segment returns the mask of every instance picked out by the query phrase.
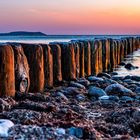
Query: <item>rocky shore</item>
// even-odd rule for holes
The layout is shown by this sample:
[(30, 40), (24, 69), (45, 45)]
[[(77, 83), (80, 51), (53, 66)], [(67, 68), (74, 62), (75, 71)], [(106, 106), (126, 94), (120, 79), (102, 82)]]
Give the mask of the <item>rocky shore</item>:
[(0, 98), (0, 129), (2, 122), (11, 121), (11, 126), (9, 129), (5, 124), (5, 129), (8, 129), (5, 132), (0, 130), (1, 136), (6, 136), (1, 139), (9, 140), (16, 139), (49, 140), (55, 139), (56, 140), (76, 140), (81, 139), (102, 140), (121, 140), (119, 139), (126, 140), (137, 138), (139, 138), (140, 132), (140, 107), (139, 109), (140, 101), (140, 76), (119, 76), (115, 71), (110, 74), (104, 73), (100, 73), (96, 76), (89, 76), (85, 78), (80, 78), (70, 82), (63, 81), (60, 85), (51, 89), (45, 89), (44, 93), (28, 93), (24, 94), (19, 92), (17, 92), (15, 97)]

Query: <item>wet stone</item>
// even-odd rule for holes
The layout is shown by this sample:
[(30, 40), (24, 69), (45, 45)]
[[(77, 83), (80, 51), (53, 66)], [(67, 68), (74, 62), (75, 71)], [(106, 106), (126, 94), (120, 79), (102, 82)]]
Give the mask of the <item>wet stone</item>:
[(68, 98), (61, 92), (59, 92), (55, 93), (66, 101), (68, 101)]
[(7, 137), (8, 137), (8, 132), (10, 128), (14, 126), (14, 123), (12, 121), (5, 119), (0, 119), (0, 137), (4, 137), (2, 138)]
[(131, 80), (132, 78), (132, 80), (140, 82), (140, 76), (132, 76)]
[(61, 91), (64, 95), (76, 95), (80, 93), (82, 94), (86, 94), (86, 90), (85, 89), (81, 89), (76, 87), (69, 87), (65, 88), (65, 89)]
[(118, 65), (123, 66), (127, 65), (126, 64), (125, 62), (122, 62)]
[(100, 96), (105, 96), (106, 94), (106, 92), (102, 89), (97, 87), (93, 87), (91, 86), (88, 91), (88, 95), (93, 96), (97, 98), (102, 97)]
[(109, 98), (109, 100), (112, 100), (118, 102), (119, 101), (119, 97), (117, 96), (110, 95)]
[(109, 100), (109, 96), (102, 96), (98, 98), (100, 99), (98, 100)]
[(111, 72), (111, 75), (118, 75), (118, 73), (116, 72)]
[(135, 100), (132, 98), (127, 96), (123, 96), (120, 98), (120, 102), (129, 103), (133, 102)]
[(140, 87), (137, 87), (135, 91), (134, 92), (138, 94), (136, 95), (140, 95)]
[(94, 76), (89, 76), (88, 79), (90, 82), (103, 82), (104, 80), (105, 79)]
[(88, 87), (90, 84), (91, 83), (87, 80), (85, 79), (81, 79), (78, 81), (76, 81), (86, 87)]
[(123, 80), (124, 78), (124, 76), (114, 75), (116, 76), (112, 76), (112, 80), (118, 81), (119, 80)]
[(82, 89), (86, 89), (85, 86), (79, 83), (73, 82), (74, 81), (70, 82), (69, 86), (74, 87), (81, 88)]
[(76, 94), (76, 99), (79, 101), (85, 101), (86, 97), (84, 95), (80, 94), (78, 94), (77, 96)]
[(133, 77), (130, 75), (128, 75), (123, 78), (125, 79), (131, 79)]
[(135, 96), (135, 94), (129, 89), (119, 84), (111, 84), (113, 85), (108, 85), (110, 86), (106, 87), (105, 91), (108, 95), (112, 95), (125, 96)]
[(68, 132), (68, 134), (75, 136), (78, 138), (83, 138), (83, 129), (81, 128), (72, 127), (67, 130)]
[(131, 70), (137, 69), (137, 67), (132, 65), (131, 63), (127, 63), (125, 66), (126, 69)]
[(111, 78), (111, 76), (109, 74), (105, 73), (100, 73), (96, 76), (98, 77), (102, 77)]

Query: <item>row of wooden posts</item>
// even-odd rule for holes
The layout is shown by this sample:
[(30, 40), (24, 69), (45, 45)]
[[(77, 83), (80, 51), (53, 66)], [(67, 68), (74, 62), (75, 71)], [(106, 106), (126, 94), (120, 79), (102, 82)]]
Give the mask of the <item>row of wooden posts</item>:
[(65, 43), (61, 43), (55, 42), (57, 43), (43, 44), (32, 44), (14, 43), (0, 44), (0, 96), (14, 96), (16, 91), (19, 91), (24, 93), (29, 92), (43, 92), (43, 89), (53, 87), (54, 85), (62, 82), (62, 80), (73, 80), (77, 78), (84, 77), (91, 75), (95, 75), (101, 72), (109, 72), (119, 64), (127, 55), (140, 48), (140, 38), (128, 37), (129, 38), (114, 39), (108, 38), (110, 39), (100, 39), (82, 40), (72, 41)]

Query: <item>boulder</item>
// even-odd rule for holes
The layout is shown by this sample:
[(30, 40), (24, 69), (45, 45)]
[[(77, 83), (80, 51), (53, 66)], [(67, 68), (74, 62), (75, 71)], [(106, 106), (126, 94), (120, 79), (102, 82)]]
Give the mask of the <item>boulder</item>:
[(108, 95), (112, 95), (125, 96), (134, 96), (135, 94), (133, 92), (122, 85), (118, 84), (113, 84), (109, 85), (108, 87), (106, 87), (105, 91)]
[(97, 87), (93, 87), (91, 86), (88, 91), (88, 94), (91, 96), (93, 96), (97, 98), (102, 97), (100, 96), (105, 96), (106, 94), (106, 92), (102, 89)]

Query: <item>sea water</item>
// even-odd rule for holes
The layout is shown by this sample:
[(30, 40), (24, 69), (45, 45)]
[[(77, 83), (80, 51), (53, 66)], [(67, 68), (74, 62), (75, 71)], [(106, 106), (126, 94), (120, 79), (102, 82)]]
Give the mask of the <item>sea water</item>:
[(100, 39), (105, 38), (111, 38), (120, 39), (122, 37), (130, 37), (127, 35), (123, 36), (125, 35), (48, 35), (46, 36), (0, 36), (0, 41), (1, 43), (10, 42), (15, 42), (30, 43), (43, 43), (58, 42), (67, 42), (71, 40), (87, 39), (102, 38)]
[(139, 67), (137, 69), (129, 70), (128, 70), (123, 66), (119, 66), (113, 70), (116, 71), (120, 76), (123, 75), (121, 76), (134, 75), (139, 75), (140, 77), (140, 49), (136, 51), (131, 54), (128, 55), (124, 60), (125, 63), (128, 64), (126, 63), (131, 63), (133, 65)]

